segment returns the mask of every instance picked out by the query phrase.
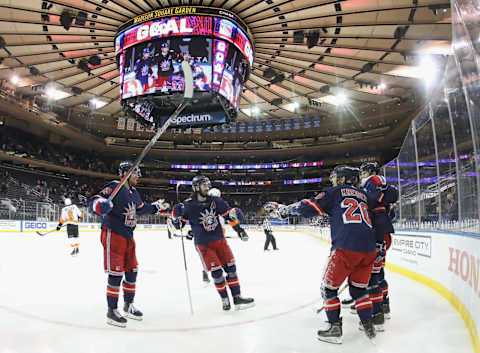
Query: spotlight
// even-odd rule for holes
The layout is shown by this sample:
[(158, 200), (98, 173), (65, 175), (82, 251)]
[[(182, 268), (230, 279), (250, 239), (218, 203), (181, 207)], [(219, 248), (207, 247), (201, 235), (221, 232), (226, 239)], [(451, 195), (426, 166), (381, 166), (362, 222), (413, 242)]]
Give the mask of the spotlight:
[(383, 83), (382, 82), (379, 86), (379, 89), (382, 90), (386, 89), (386, 85)]
[(335, 96), (336, 98), (336, 105), (342, 105), (346, 103), (347, 99), (344, 93), (340, 93)]
[(254, 115), (258, 115), (260, 113), (260, 109), (256, 106), (255, 106), (251, 108), (251, 113)]
[(19, 78), (17, 75), (13, 75), (10, 79), (10, 80), (13, 85), (17, 85), (20, 79)]

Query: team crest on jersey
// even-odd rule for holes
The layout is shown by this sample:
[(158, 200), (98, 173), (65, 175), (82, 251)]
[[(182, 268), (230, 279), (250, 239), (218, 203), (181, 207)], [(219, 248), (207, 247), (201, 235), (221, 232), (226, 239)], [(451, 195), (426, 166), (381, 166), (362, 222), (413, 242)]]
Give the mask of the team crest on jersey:
[(326, 196), (325, 192), (321, 192), (314, 198), (317, 199), (321, 199)]
[(129, 203), (127, 207), (124, 210), (126, 211), (122, 214), (125, 216), (125, 225), (132, 228), (136, 226), (136, 207), (134, 203)]
[(215, 213), (215, 210), (206, 209), (205, 211), (200, 213), (200, 221), (205, 230), (208, 232), (212, 231), (216, 229), (218, 225), (218, 219)]

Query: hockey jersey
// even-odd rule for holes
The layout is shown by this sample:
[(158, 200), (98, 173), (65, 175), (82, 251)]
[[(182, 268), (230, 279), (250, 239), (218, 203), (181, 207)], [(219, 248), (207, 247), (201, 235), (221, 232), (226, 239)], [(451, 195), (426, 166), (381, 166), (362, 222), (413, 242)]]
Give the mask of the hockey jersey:
[[(129, 190), (124, 186), (122, 186), (117, 194), (113, 199), (113, 208), (108, 214), (104, 215), (101, 225), (103, 227), (109, 228), (116, 233), (125, 237), (126, 238), (131, 238), (136, 225), (136, 215), (156, 214), (157, 208), (153, 205), (149, 203), (144, 203), (136, 189), (132, 185)], [(89, 209), (99, 215), (101, 215), (99, 204), (98, 202), (100, 198), (108, 198), (120, 181), (112, 181), (106, 185), (102, 191), (92, 197), (89, 203)]]
[(79, 221), (79, 219), (83, 218), (83, 213), (77, 206), (72, 204), (63, 208), (62, 207), (59, 223), (63, 225), (68, 224), (78, 225)]
[(148, 82), (148, 77), (151, 71), (151, 59), (149, 58), (145, 60), (143, 58), (139, 58), (136, 62), (135, 65), (136, 78), (140, 81), (142, 85), (146, 85)]
[(379, 192), (378, 202), (378, 206), (372, 210), (372, 218), (376, 233), (376, 238), (377, 242), (383, 242), (385, 233), (393, 233), (394, 229), (392, 223), (389, 213), (391, 204), (397, 202), (398, 198), (398, 191), (393, 185), (388, 185), (382, 176), (372, 175), (364, 182), (364, 189), (368, 192), (372, 193)]
[(369, 252), (375, 250), (375, 233), (371, 217), (370, 210), (378, 206), (377, 197), (378, 199), (379, 191), (371, 194), (363, 190), (346, 185), (342, 185), (326, 189), (311, 199), (305, 199), (293, 205), (289, 206), (289, 214), (295, 214), (310, 218), (315, 216), (327, 214), (329, 218), (331, 231), (332, 249), (342, 249), (361, 252)]
[[(189, 221), (194, 237), (195, 244), (206, 244), (214, 241), (223, 238), (224, 234), (222, 224), (220, 220), (220, 216), (226, 219), (226, 221), (230, 221), (229, 212), (231, 209), (227, 202), (218, 197), (208, 197), (204, 202), (196, 200), (190, 199), (185, 200), (182, 204), (179, 204), (174, 207), (172, 215), (174, 219), (182, 218), (184, 222)], [(183, 215), (179, 215), (179, 209), (181, 209), (183, 204)]]

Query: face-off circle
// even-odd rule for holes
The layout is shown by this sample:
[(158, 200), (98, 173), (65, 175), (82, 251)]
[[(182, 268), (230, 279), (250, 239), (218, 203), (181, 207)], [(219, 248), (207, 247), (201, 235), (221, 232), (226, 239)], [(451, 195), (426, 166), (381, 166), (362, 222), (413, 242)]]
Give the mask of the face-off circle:
[(254, 59), (253, 44), (246, 24), (234, 14), (224, 9), (199, 6), (180, 6), (156, 10), (136, 17), (120, 27), (115, 38), (115, 51), (120, 74), (120, 94), (122, 109), (130, 116), (148, 125), (162, 126), (176, 106), (182, 101), (185, 80), (181, 66), (182, 61), (188, 61), (192, 67), (194, 82), (194, 92), (193, 103), (181, 115), (176, 118), (171, 127), (187, 127), (228, 123), (235, 120), (244, 83), (248, 78)]

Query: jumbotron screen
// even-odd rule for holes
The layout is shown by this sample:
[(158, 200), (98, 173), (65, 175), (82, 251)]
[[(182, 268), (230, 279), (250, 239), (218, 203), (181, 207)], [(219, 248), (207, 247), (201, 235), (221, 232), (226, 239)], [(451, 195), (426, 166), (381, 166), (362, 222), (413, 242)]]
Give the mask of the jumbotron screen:
[[(252, 43), (247, 34), (246, 26), (232, 14), (224, 10), (197, 6), (190, 7), (177, 7), (157, 10), (134, 19), (126, 26), (121, 27), (115, 40), (115, 49), (119, 66), (121, 85), (121, 99), (125, 100), (135, 97), (150, 95), (169, 95), (183, 90), (184, 80), (181, 63), (185, 59), (191, 64), (194, 77), (194, 92), (220, 93), (234, 108), (238, 109), (241, 92), (253, 64), (254, 56)], [(131, 106), (135, 112), (147, 120), (152, 107), (144, 103), (143, 106)]]

